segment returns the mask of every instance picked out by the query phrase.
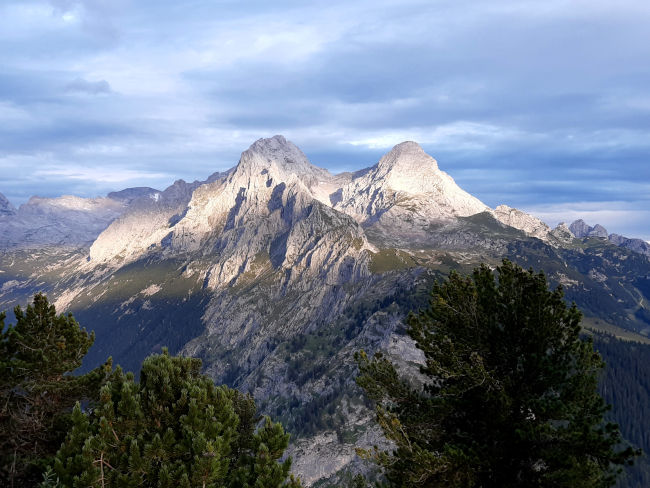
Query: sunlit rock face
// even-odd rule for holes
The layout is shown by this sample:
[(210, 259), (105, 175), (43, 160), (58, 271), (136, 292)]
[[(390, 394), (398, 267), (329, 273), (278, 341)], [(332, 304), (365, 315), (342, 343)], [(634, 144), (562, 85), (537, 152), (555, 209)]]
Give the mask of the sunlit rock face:
[(570, 229), (566, 224), (567, 223), (562, 222), (555, 227), (549, 234), (560, 243), (569, 244), (576, 237)]
[(551, 231), (550, 227), (539, 219), (531, 215), (517, 209), (504, 205), (500, 205), (495, 208), (494, 213), (497, 219), (504, 224), (524, 231), (527, 234), (544, 240), (548, 238)]
[(435, 159), (425, 153), (416, 142), (404, 142), (396, 146), (374, 166), (365, 171), (339, 190), (339, 194), (333, 194), (334, 208), (351, 216), (366, 228), (373, 228), (374, 233), (380, 235), (401, 235), (410, 241), (426, 239), (431, 226), (490, 210), (486, 205), (460, 188), (448, 174), (440, 170)]

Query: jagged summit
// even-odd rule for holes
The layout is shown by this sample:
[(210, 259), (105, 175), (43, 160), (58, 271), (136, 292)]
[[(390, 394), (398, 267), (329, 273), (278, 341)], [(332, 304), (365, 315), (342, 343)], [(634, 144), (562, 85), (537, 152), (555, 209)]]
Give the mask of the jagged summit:
[(550, 235), (560, 242), (565, 243), (569, 243), (573, 240), (575, 236), (568, 226), (564, 222), (560, 222), (551, 232)]
[(617, 246), (629, 249), (633, 251), (650, 257), (650, 244), (642, 239), (630, 238), (617, 234), (608, 234), (607, 230), (602, 225), (598, 224), (591, 226), (587, 224), (584, 220), (579, 219), (570, 224), (570, 229), (577, 238), (595, 237), (602, 239), (606, 239), (613, 244)]
[(424, 193), (431, 189), (425, 185), (431, 182), (432, 177), (437, 175), (439, 170), (437, 162), (434, 158), (424, 152), (420, 145), (412, 141), (406, 141), (395, 146), (385, 155), (381, 158), (376, 167), (376, 176), (385, 178), (389, 187), (397, 191), (405, 191), (411, 193)]
[(299, 182), (314, 198), (329, 206), (330, 202), (330, 194), (340, 187), (339, 180), (327, 170), (313, 165), (302, 151), (294, 144), (279, 134), (270, 138), (259, 139), (243, 152), (237, 165), (229, 174), (228, 181), (237, 192), (241, 187), (246, 189), (269, 187), (281, 183)]
[(425, 193), (430, 192), (440, 176), (437, 161), (425, 152), (416, 142), (406, 141), (395, 146), (377, 163), (376, 177), (384, 178), (387, 187), (395, 191), (402, 191), (410, 193)]
[(236, 177), (242, 174), (260, 173), (265, 170), (276, 169), (280, 171), (285, 178), (292, 174), (302, 179), (331, 179), (332, 175), (326, 170), (313, 165), (302, 151), (294, 144), (281, 135), (277, 135), (270, 138), (262, 138), (256, 141), (242, 154), (233, 176)]
[(571, 231), (577, 238), (592, 237), (596, 237), (606, 239), (608, 238), (608, 233), (606, 229), (598, 223), (593, 227), (588, 225), (584, 220), (578, 219), (572, 223), (569, 227)]
[(16, 209), (6, 197), (1, 193), (0, 194), (0, 216), (8, 216), (13, 215), (16, 213)]
[(409, 141), (397, 145), (381, 158), (377, 164), (361, 174), (340, 190), (340, 197), (334, 208), (352, 216), (365, 226), (379, 226), (389, 233), (391, 228), (396, 232), (413, 237), (425, 238), (431, 224), (435, 222), (447, 221), (492, 210), (479, 200), (460, 188), (449, 175), (439, 169), (436, 160), (427, 154), (417, 143)]
[(583, 219), (579, 219), (574, 221), (574, 222), (570, 224), (569, 228), (574, 235), (578, 238), (586, 237), (591, 229), (591, 228)]

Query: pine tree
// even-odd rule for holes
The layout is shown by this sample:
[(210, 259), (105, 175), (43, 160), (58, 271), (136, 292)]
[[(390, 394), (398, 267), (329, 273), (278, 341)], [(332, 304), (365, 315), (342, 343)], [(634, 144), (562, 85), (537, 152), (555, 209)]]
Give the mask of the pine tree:
[(288, 437), (280, 425), (265, 419), (263, 425), (256, 430), (258, 418), (252, 398), (224, 386), (216, 387), (210, 378), (200, 373), (201, 363), (199, 359), (171, 356), (164, 349), (163, 354), (149, 356), (143, 363), (138, 384), (131, 373), (126, 374), (119, 368), (102, 389), (97, 407), (87, 415), (77, 405), (73, 415), (73, 426), (55, 461), (55, 471), (64, 486), (77, 487), (225, 487), (296, 488), (301, 485), (289, 476), (290, 460), (280, 461), (288, 444)]
[(617, 425), (605, 422), (603, 417), (608, 408), (597, 392), (597, 382), (603, 363), (589, 340), (580, 337), (581, 314), (575, 306), (566, 307), (561, 288), (550, 292), (543, 273), (528, 272), (506, 260), (498, 270), (498, 278), (485, 264), (465, 278), (453, 272), (447, 281), (434, 287), (429, 309), (407, 317), (408, 332), (424, 355), (426, 363), (420, 368), (425, 383), (422, 389), (401, 377), (392, 363), (379, 353), (371, 360), (363, 351), (356, 356), (361, 373), (357, 381), (377, 404), (377, 419), (385, 434), (397, 447), (392, 451), (361, 451), (362, 455), (372, 458), (381, 465), (392, 487), (607, 487), (613, 484), (621, 466), (630, 463), (637, 452), (619, 447), (621, 440)]
[(70, 374), (80, 366), (83, 358), (94, 341), (94, 335), (79, 327), (72, 315), (57, 315), (55, 309), (43, 294), (37, 294), (26, 310), (16, 307), (14, 311), (17, 320), (16, 325), (4, 326), (5, 313), (0, 313), (0, 432), (0, 485), (11, 487), (35, 486), (42, 478), (42, 474), (63, 440), (68, 427), (69, 415), (76, 401), (95, 399), (111, 368), (110, 360), (103, 366), (85, 375), (74, 375)]

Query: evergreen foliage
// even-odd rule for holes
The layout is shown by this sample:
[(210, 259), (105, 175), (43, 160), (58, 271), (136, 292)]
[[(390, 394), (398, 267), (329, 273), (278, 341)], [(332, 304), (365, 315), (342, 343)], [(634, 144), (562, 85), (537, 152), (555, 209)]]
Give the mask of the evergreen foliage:
[(42, 478), (42, 474), (64, 439), (69, 423), (69, 416), (75, 402), (97, 398), (100, 388), (111, 369), (110, 360), (103, 366), (87, 374), (74, 376), (70, 373), (79, 368), (83, 359), (94, 340), (94, 335), (79, 327), (72, 315), (57, 315), (55, 309), (43, 294), (37, 294), (26, 310), (16, 307), (14, 313), (17, 320), (15, 325), (4, 326), (5, 313), (0, 314), (0, 436), (0, 486), (21, 487), (35, 486)]
[(396, 445), (393, 451), (359, 451), (363, 456), (372, 458), (382, 467), (391, 487), (607, 487), (612, 485), (623, 464), (629, 464), (637, 452), (620, 446), (621, 439), (617, 424), (603, 422), (607, 407), (597, 391), (598, 375), (604, 364), (590, 342), (580, 337), (581, 314), (575, 306), (566, 307), (561, 288), (550, 291), (543, 273), (535, 274), (504, 260), (496, 275), (485, 264), (466, 277), (452, 273), (446, 282), (434, 286), (429, 308), (407, 318), (408, 332), (427, 360), (420, 370), (426, 385), (421, 388), (401, 377), (392, 363), (379, 353), (371, 360), (363, 351), (356, 356), (360, 371), (358, 383), (377, 404), (377, 419), (385, 434)]
[(607, 363), (600, 384), (600, 391), (605, 401), (612, 405), (612, 409), (606, 416), (619, 424), (623, 437), (629, 442), (643, 449), (644, 455), (620, 477), (617, 484), (618, 488), (645, 488), (650, 486), (650, 460), (647, 455), (650, 450), (650, 377), (648, 373), (650, 366), (650, 345), (620, 340), (610, 335), (596, 333), (594, 344)]
[(217, 387), (210, 378), (200, 373), (201, 363), (199, 359), (171, 356), (164, 349), (163, 354), (149, 356), (143, 363), (138, 384), (131, 373), (124, 374), (119, 367), (107, 384), (102, 388), (98, 405), (90, 414), (83, 413), (79, 405), (74, 408), (72, 429), (57, 455), (54, 468), (63, 485), (71, 487), (180, 487), (297, 488), (301, 485), (289, 475), (291, 459), (282, 460), (289, 438), (280, 424), (274, 423), (267, 417), (260, 422), (252, 398), (225, 386)]

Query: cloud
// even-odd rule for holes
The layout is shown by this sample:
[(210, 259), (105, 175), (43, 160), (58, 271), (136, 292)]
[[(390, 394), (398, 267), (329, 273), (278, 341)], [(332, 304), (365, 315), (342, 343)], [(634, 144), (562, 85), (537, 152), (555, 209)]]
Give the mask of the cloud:
[(93, 95), (107, 94), (112, 92), (109, 83), (105, 80), (93, 81), (88, 81), (81, 78), (77, 78), (64, 86), (67, 93), (81, 93)]
[(413, 127), (406, 131), (396, 133), (390, 132), (382, 134), (368, 134), (367, 138), (359, 140), (344, 141), (354, 146), (364, 146), (370, 148), (378, 148), (389, 149), (393, 146), (405, 140), (413, 140), (418, 142), (422, 145), (433, 146), (441, 149), (452, 148), (457, 151), (470, 150), (483, 150), (502, 141), (512, 142), (522, 138), (522, 134), (515, 129), (507, 127), (501, 127), (489, 124), (484, 124), (467, 121), (456, 121), (451, 123), (432, 127)]
[[(524, 208), (587, 202), (631, 202), (626, 211), (644, 210), (650, 177), (650, 74), (645, 68), (650, 42), (650, 3), (634, 1), (576, 0), (470, 2), (441, 0), (273, 2), (196, 1), (189, 6), (168, 0), (7, 0), (0, 3), (0, 173), (0, 191), (18, 195), (33, 193), (91, 193), (108, 188), (101, 179), (113, 173), (131, 176), (111, 184), (165, 186), (164, 177), (198, 179), (236, 164), (239, 153), (257, 138), (282, 133), (296, 143), (316, 162), (337, 172), (371, 165), (392, 145), (408, 138), (420, 142), (463, 187), (493, 206), (502, 202)], [(54, 162), (61, 171), (32, 175)], [(643, 220), (633, 219), (637, 234), (647, 233)], [(79, 168), (98, 168), (84, 173)]]

